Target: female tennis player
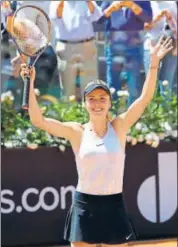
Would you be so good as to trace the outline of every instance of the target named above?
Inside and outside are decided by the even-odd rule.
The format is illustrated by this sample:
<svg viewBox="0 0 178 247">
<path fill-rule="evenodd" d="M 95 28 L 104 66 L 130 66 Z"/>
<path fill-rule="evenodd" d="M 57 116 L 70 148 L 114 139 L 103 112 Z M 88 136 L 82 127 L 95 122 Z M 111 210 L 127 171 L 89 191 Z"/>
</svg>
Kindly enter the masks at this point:
<svg viewBox="0 0 178 247">
<path fill-rule="evenodd" d="M 129 240 L 134 239 L 134 234 L 128 219 L 124 205 L 123 194 L 123 177 L 124 171 L 125 149 L 127 132 L 140 117 L 153 97 L 155 89 L 160 61 L 172 48 L 172 40 L 168 37 L 166 40 L 161 38 L 156 45 L 150 44 L 151 63 L 141 96 L 132 104 L 126 112 L 109 121 L 108 114 L 111 104 L 111 96 L 109 88 L 103 81 L 97 80 L 88 83 L 84 93 L 84 100 L 86 109 L 89 114 L 89 122 L 84 125 L 73 122 L 67 122 L 63 123 L 53 119 L 45 118 L 42 114 L 34 93 L 35 68 L 28 69 L 26 65 L 21 65 L 21 76 L 30 75 L 31 81 L 29 103 L 29 113 L 32 124 L 54 136 L 65 138 L 69 140 L 75 153 L 78 176 L 78 183 L 72 205 L 67 216 L 64 234 L 64 238 L 71 242 L 71 247 L 84 247 L 95 246 L 102 243 L 102 247 L 117 246 L 125 246 Z"/>
</svg>

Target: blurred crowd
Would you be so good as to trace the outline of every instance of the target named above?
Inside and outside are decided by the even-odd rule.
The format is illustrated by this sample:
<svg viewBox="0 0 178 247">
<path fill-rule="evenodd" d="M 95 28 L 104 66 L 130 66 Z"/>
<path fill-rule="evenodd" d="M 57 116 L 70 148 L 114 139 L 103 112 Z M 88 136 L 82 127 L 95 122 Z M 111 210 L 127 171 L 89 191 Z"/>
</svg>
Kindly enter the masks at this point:
<svg viewBox="0 0 178 247">
<path fill-rule="evenodd" d="M 49 95 L 53 98 L 61 99 L 67 101 L 70 96 L 75 95 L 77 100 L 81 100 L 81 96 L 86 84 L 93 79 L 99 78 L 107 82 L 113 93 L 115 99 L 118 91 L 123 89 L 129 91 L 128 106 L 140 95 L 146 74 L 149 68 L 150 55 L 149 52 L 149 46 L 150 42 L 156 43 L 161 35 L 167 36 L 171 34 L 175 48 L 165 57 L 160 65 L 159 78 L 159 89 L 161 93 L 165 93 L 161 82 L 167 81 L 170 95 L 177 90 L 177 1 L 86 1 L 5 1 L 1 2 L 1 67 L 1 93 L 11 90 L 15 97 L 17 107 L 21 104 L 22 93 L 23 89 L 23 82 L 19 76 L 20 64 L 24 62 L 22 57 L 18 55 L 16 48 L 7 29 L 6 20 L 7 16 L 12 13 L 21 6 L 30 4 L 42 8 L 49 16 L 52 23 L 52 39 L 50 44 L 36 64 L 36 76 L 35 87 L 38 88 L 43 96 Z"/>
</svg>

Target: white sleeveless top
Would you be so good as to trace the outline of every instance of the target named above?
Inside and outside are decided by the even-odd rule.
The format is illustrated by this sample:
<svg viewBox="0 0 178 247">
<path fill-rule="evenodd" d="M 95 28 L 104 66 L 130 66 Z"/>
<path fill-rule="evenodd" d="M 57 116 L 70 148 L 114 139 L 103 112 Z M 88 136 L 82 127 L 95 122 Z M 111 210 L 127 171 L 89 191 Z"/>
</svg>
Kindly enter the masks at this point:
<svg viewBox="0 0 178 247">
<path fill-rule="evenodd" d="M 83 135 L 82 141 L 78 152 L 75 154 L 78 174 L 78 184 L 76 190 L 80 192 L 89 194 L 98 195 L 107 195 L 112 194 L 121 193 L 123 188 L 123 178 L 124 170 L 125 154 L 121 146 L 116 133 L 114 129 L 110 123 L 108 123 L 108 129 L 106 134 L 103 138 L 95 137 L 94 132 L 90 131 L 89 126 L 86 126 Z"/>
</svg>

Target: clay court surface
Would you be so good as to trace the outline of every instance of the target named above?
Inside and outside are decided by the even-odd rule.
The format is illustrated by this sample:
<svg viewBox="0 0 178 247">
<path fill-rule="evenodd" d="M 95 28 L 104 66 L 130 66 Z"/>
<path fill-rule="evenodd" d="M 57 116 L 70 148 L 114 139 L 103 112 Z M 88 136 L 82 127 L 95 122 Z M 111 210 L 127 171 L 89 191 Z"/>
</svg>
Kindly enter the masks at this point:
<svg viewBox="0 0 178 247">
<path fill-rule="evenodd" d="M 160 240 L 150 241 L 146 241 L 131 243 L 130 242 L 129 247 L 178 247 L 178 240 L 176 239 L 171 239 L 167 240 Z"/>
<path fill-rule="evenodd" d="M 140 241 L 134 242 L 129 244 L 128 247 L 178 247 L 178 239 L 167 239 L 165 240 L 156 240 L 144 241 Z M 71 247 L 68 245 L 59 245 L 57 246 L 52 246 L 55 247 Z M 46 247 L 53 247 L 51 246 L 43 246 Z M 102 247 L 101 244 L 100 247 Z M 99 247 L 99 245 L 97 246 Z"/>
</svg>

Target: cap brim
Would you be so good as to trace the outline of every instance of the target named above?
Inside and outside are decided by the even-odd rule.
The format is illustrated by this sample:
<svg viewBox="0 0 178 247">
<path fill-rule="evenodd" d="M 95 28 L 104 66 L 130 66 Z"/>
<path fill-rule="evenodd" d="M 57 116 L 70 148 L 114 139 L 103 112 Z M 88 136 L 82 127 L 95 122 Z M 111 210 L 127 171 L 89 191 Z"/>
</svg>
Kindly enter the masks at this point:
<svg viewBox="0 0 178 247">
<path fill-rule="evenodd" d="M 84 97 L 91 93 L 92 92 L 97 89 L 103 89 L 111 98 L 111 94 L 109 88 L 103 85 L 92 85 L 88 87 L 84 93 Z"/>
</svg>

